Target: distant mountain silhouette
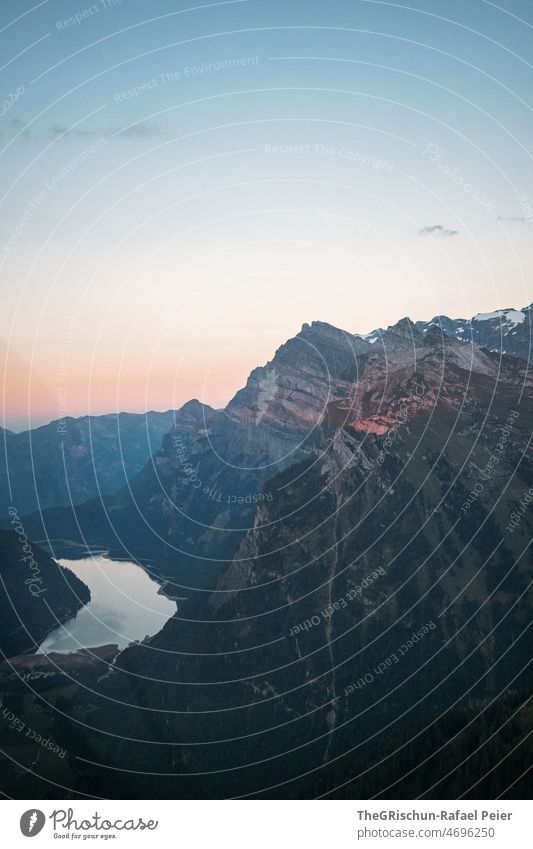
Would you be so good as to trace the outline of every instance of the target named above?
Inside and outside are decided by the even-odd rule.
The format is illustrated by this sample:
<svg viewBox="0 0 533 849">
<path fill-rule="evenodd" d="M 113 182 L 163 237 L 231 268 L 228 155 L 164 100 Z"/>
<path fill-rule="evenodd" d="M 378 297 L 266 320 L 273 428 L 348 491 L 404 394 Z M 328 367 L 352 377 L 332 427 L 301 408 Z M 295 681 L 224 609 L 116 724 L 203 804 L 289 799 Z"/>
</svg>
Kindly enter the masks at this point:
<svg viewBox="0 0 533 849">
<path fill-rule="evenodd" d="M 15 505 L 20 514 L 59 505 L 77 504 L 99 494 L 106 495 L 116 492 L 143 467 L 152 454 L 159 448 L 163 435 L 171 429 L 174 419 L 174 411 L 140 414 L 125 413 L 68 418 L 17 434 L 0 428 L 0 517 L 5 516 L 9 506 Z"/>
</svg>

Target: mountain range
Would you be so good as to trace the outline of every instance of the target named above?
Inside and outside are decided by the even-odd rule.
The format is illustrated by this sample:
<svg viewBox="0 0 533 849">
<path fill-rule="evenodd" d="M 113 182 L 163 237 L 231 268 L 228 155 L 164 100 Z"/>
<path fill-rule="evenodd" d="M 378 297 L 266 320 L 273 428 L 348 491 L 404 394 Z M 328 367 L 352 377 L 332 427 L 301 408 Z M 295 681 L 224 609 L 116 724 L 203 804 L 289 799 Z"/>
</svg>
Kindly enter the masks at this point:
<svg viewBox="0 0 533 849">
<path fill-rule="evenodd" d="M 161 447 L 116 494 L 68 507 L 41 511 L 26 518 L 31 535 L 38 540 L 64 540 L 110 549 L 113 554 L 151 562 L 183 587 L 209 587 L 232 557 L 244 534 L 277 495 L 268 484 L 281 471 L 321 452 L 325 431 L 378 436 L 394 435 L 423 411 L 458 409 L 464 412 L 476 390 L 489 398 L 497 390 L 496 400 L 531 387 L 527 366 L 516 357 L 494 352 L 461 338 L 459 319 L 452 337 L 436 319 L 422 325 L 407 318 L 367 339 L 318 321 L 304 326 L 298 335 L 281 346 L 269 363 L 252 371 L 245 386 L 222 411 L 194 401 L 187 402 L 174 416 L 173 428 L 163 436 Z"/>
<path fill-rule="evenodd" d="M 479 313 L 469 319 L 452 319 L 445 315 L 434 316 L 430 321 L 416 321 L 415 326 L 423 335 L 431 328 L 436 327 L 463 342 L 473 342 L 493 352 L 507 353 L 529 361 L 532 354 L 532 332 L 531 328 L 532 304 L 519 310 L 510 308 L 484 313 Z M 361 336 L 364 340 L 373 344 L 386 332 L 382 327 Z"/>
<path fill-rule="evenodd" d="M 484 313 L 479 313 L 470 319 L 451 319 L 444 315 L 436 316 L 428 322 L 418 321 L 415 326 L 423 333 L 436 326 L 449 335 L 454 336 L 464 342 L 474 342 L 493 352 L 500 351 L 530 361 L 532 356 L 532 332 L 531 321 L 533 304 L 519 310 L 511 308 Z"/>
<path fill-rule="evenodd" d="M 21 514 L 53 506 L 75 504 L 96 496 L 115 492 L 143 467 L 173 424 L 174 410 L 161 413 L 151 411 L 144 414 L 121 413 L 96 416 L 68 417 L 31 430 L 17 433 L 0 428 L 0 437 L 3 443 L 0 461 L 0 517 L 6 516 L 8 508 L 14 505 Z"/>
<path fill-rule="evenodd" d="M 4 449 L 0 463 L 0 517 L 5 516 L 8 507 L 15 503 L 21 514 L 58 506 L 77 505 L 91 498 L 115 494 L 143 469 L 172 428 L 177 411 L 170 410 L 162 413 L 151 411 L 144 414 L 122 413 L 97 416 L 68 417 L 37 428 L 19 433 L 0 428 Z M 501 351 L 529 361 L 531 354 L 531 323 L 532 305 L 519 310 L 507 309 L 478 314 L 471 319 L 451 319 L 444 315 L 413 323 L 416 330 L 423 334 L 436 327 L 463 342 L 473 342 L 493 352 Z M 305 350 L 298 342 L 305 342 L 310 328 L 305 325 L 300 334 L 279 350 L 273 363 L 253 371 L 246 385 L 229 404 L 226 413 L 230 415 L 247 415 L 236 412 L 260 383 L 265 400 L 258 397 L 258 407 L 253 414 L 260 421 L 265 413 L 268 420 L 274 420 L 283 398 L 277 390 L 275 368 L 292 368 L 296 375 L 291 378 L 296 385 L 301 379 L 297 376 L 300 365 L 311 353 L 309 344 Z M 351 349 L 360 355 L 383 336 L 386 330 L 378 329 L 367 334 L 343 333 L 324 323 L 313 322 L 311 336 L 321 327 L 321 344 L 313 354 L 320 358 L 320 350 L 327 350 L 327 356 L 318 367 L 319 374 L 333 352 L 324 341 L 329 336 L 331 343 L 338 331 L 344 340 L 351 339 Z M 316 415 L 324 398 L 319 385 L 304 388 L 308 395 L 304 405 L 308 418 Z M 216 412 L 195 402 L 182 408 L 181 418 L 196 408 L 202 418 Z M 256 462 L 256 445 L 251 445 L 252 465 Z M 268 399 L 269 381 L 274 389 L 274 399 Z M 337 353 L 345 359 L 344 341 Z M 291 403 L 303 400 L 295 396 Z M 274 448 L 270 443 L 267 453 Z"/>
<path fill-rule="evenodd" d="M 76 735 L 75 793 L 91 785 L 110 797 L 218 798 L 232 796 L 307 798 L 325 794 L 340 797 L 368 775 L 373 795 L 395 797 L 407 777 L 409 792 L 436 798 L 479 797 L 484 748 L 506 762 L 506 770 L 480 788 L 484 794 L 523 793 L 528 784 L 519 759 L 510 756 L 530 730 L 532 565 L 528 551 L 532 522 L 527 507 L 532 477 L 533 380 L 525 357 L 493 349 L 497 321 L 507 336 L 522 337 L 530 323 L 530 307 L 517 316 L 479 317 L 450 329 L 441 319 L 422 324 L 406 319 L 367 338 L 315 321 L 278 349 L 270 362 L 256 370 L 223 411 L 192 401 L 180 409 L 161 446 L 138 473 L 117 493 L 69 507 L 55 507 L 23 517 L 29 536 L 55 544 L 100 546 L 119 556 L 150 564 L 169 594 L 181 597 L 177 612 L 156 635 L 106 661 L 91 688 L 72 694 L 66 685 L 53 693 L 62 708 L 52 722 L 55 737 L 66 742 L 72 735 L 72 724 L 90 724 L 92 734 Z M 497 736 L 511 709 L 513 721 Z M 431 774 L 414 770 L 431 761 Z M 483 346 L 472 336 L 485 333 Z"/>
</svg>

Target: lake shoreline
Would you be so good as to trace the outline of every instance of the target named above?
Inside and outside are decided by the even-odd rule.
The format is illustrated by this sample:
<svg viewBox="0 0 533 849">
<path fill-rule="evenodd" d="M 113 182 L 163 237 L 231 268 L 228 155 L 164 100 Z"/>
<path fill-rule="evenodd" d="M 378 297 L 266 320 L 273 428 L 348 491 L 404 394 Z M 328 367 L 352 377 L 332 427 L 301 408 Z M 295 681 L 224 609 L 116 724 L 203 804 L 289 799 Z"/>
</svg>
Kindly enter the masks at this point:
<svg viewBox="0 0 533 849">
<path fill-rule="evenodd" d="M 75 558 L 59 559 L 60 565 L 70 570 L 88 586 L 91 597 L 75 614 L 65 619 L 45 635 L 33 654 L 46 655 L 53 653 L 71 653 L 116 643 L 121 651 L 133 642 L 140 642 L 158 633 L 177 610 L 176 600 L 164 590 L 165 582 L 145 564 L 124 558 L 115 559 L 106 551 L 83 548 L 84 557 L 77 546 Z M 73 553 L 71 547 L 63 545 L 63 549 Z"/>
</svg>

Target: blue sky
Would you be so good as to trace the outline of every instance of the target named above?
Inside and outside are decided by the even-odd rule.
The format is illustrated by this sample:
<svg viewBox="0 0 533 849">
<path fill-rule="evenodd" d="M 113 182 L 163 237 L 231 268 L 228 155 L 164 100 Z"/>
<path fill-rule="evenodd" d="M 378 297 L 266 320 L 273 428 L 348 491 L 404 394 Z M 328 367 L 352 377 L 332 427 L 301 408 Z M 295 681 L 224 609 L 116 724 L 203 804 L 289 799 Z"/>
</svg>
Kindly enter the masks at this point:
<svg viewBox="0 0 533 849">
<path fill-rule="evenodd" d="M 99 0 L 95 3 L 50 1 L 1 3 L 2 70 L 0 259 L 4 299 L 0 335 L 9 352 L 16 401 L 8 392 L 7 424 L 57 417 L 59 373 L 70 413 L 174 406 L 194 395 L 217 405 L 225 403 L 250 372 L 305 323 L 319 318 L 358 333 L 389 324 L 406 314 L 416 319 L 443 313 L 456 316 L 529 303 L 533 210 L 532 150 L 533 8 L 529 2 L 338 2 L 234 2 L 206 4 Z M 29 401 L 23 371 L 31 375 Z"/>
</svg>

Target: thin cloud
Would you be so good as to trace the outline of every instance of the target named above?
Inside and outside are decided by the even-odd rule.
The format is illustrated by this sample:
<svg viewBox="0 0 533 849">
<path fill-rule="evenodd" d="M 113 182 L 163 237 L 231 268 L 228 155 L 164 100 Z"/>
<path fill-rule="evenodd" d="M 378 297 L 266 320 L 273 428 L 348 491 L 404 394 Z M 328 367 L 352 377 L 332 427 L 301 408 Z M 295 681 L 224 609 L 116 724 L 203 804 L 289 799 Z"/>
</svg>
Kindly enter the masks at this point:
<svg viewBox="0 0 533 849">
<path fill-rule="evenodd" d="M 418 232 L 419 235 L 430 235 L 442 237 L 451 237 L 456 235 L 460 232 L 454 229 L 450 229 L 441 224 L 435 224 L 433 225 L 426 225 L 420 228 Z"/>
<path fill-rule="evenodd" d="M 97 129 L 91 130 L 86 130 L 78 128 L 71 129 L 67 126 L 59 124 L 54 124 L 48 129 L 47 134 L 48 136 L 53 138 L 70 136 L 73 137 L 87 137 L 97 135 L 101 135 L 101 131 Z"/>
<path fill-rule="evenodd" d="M 45 135 L 48 139 L 87 139 L 93 137 L 122 140 L 135 139 L 147 139 L 159 136 L 164 133 L 159 126 L 155 124 L 148 124 L 141 121 L 129 126 L 116 126 L 98 127 L 91 129 L 84 129 L 77 127 L 71 129 L 67 125 L 59 124 L 54 124 L 47 128 Z"/>
<path fill-rule="evenodd" d="M 155 125 L 147 124 L 143 122 L 139 122 L 126 128 L 117 131 L 116 136 L 123 138 L 150 138 L 161 134 L 160 128 Z"/>
<path fill-rule="evenodd" d="M 524 224 L 527 220 L 525 216 L 497 216 L 497 221 L 507 222 L 520 223 Z"/>
<path fill-rule="evenodd" d="M 14 117 L 11 121 L 11 129 L 13 133 L 22 135 L 23 138 L 30 138 L 31 134 L 30 130 L 25 122 L 19 118 Z"/>
</svg>

